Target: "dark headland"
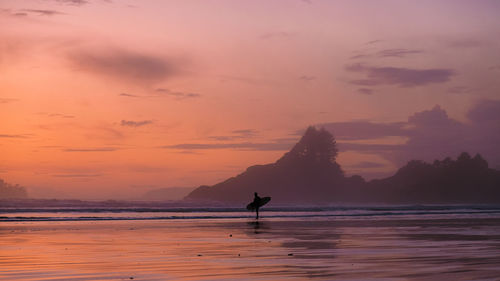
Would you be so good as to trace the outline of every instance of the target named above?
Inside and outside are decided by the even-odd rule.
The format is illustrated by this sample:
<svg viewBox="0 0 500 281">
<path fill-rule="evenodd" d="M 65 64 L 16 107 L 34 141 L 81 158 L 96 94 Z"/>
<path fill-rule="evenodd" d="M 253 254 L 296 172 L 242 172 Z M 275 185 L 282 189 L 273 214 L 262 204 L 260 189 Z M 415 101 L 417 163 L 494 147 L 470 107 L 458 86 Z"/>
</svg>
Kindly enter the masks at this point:
<svg viewBox="0 0 500 281">
<path fill-rule="evenodd" d="M 410 161 L 393 175 L 387 178 L 368 181 L 357 175 L 346 177 L 341 167 L 336 161 L 338 150 L 334 137 L 326 130 L 309 127 L 297 144 L 273 164 L 251 166 L 244 172 L 212 186 L 200 186 L 184 198 L 191 201 L 216 201 L 230 203 L 241 203 L 249 201 L 253 192 L 272 197 L 275 203 L 323 204 L 332 203 L 380 203 L 403 204 L 479 204 L 500 203 L 500 171 L 489 168 L 487 162 L 478 154 L 472 157 L 466 152 L 460 154 L 456 160 L 448 158 L 441 161 L 437 160 L 432 164 L 416 160 Z"/>
</svg>

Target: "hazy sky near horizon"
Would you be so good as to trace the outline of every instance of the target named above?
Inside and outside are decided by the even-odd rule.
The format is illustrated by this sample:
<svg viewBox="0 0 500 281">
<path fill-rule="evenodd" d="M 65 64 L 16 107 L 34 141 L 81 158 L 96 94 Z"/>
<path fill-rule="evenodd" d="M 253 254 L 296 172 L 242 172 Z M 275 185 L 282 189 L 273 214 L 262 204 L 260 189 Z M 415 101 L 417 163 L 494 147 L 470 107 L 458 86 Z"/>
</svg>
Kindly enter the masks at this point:
<svg viewBox="0 0 500 281">
<path fill-rule="evenodd" d="M 326 126 L 336 137 L 341 151 L 338 160 L 348 175 L 359 174 L 372 178 L 390 174 L 410 159 L 431 160 L 448 156 L 456 157 L 461 151 L 482 154 L 493 167 L 500 168 L 500 7 L 500 2 L 492 0 L 346 1 L 221 1 L 0 0 L 0 179 L 25 186 L 35 195 L 87 198 L 124 198 L 136 196 L 154 188 L 195 186 L 215 183 L 241 172 L 250 165 L 272 163 L 292 147 L 308 125 Z"/>
</svg>

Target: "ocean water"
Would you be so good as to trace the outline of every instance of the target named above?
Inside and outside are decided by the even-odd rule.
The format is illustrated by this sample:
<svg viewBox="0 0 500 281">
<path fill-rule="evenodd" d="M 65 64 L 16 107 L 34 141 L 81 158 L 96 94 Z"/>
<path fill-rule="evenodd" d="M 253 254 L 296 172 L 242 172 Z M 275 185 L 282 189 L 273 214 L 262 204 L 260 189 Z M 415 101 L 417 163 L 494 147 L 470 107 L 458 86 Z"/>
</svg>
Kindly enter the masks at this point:
<svg viewBox="0 0 500 281">
<path fill-rule="evenodd" d="M 441 206 L 297 207 L 269 207 L 262 210 L 262 218 L 257 221 L 252 213 L 240 208 L 216 207 L 205 208 L 193 207 L 155 207 L 62 207 L 0 208 L 0 280 L 191 280 L 385 280 L 389 281 L 412 280 L 500 280 L 500 206 L 468 205 Z"/>
<path fill-rule="evenodd" d="M 254 212 L 250 212 L 243 208 L 233 207 L 160 207 L 156 206 L 150 207 L 146 206 L 136 207 L 80 207 L 76 206 L 64 207 L 42 207 L 0 208 L 0 222 L 47 221 L 96 221 L 119 220 L 171 220 L 194 219 L 200 220 L 207 219 L 239 219 L 250 218 L 254 217 Z M 269 219 L 304 218 L 314 219 L 319 218 L 326 218 L 338 220 L 367 219 L 409 219 L 446 218 L 489 218 L 500 217 L 500 205 L 405 205 L 401 206 L 332 206 L 312 207 L 308 206 L 296 207 L 287 206 L 277 207 L 263 207 L 260 212 L 261 217 Z"/>
</svg>

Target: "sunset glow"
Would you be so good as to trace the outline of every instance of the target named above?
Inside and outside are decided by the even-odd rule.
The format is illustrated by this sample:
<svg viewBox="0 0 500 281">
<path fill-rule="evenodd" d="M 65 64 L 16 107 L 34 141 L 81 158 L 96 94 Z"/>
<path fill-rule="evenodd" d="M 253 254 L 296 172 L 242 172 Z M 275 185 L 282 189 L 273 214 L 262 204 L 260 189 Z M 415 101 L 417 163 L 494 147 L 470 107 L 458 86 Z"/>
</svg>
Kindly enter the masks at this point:
<svg viewBox="0 0 500 281">
<path fill-rule="evenodd" d="M 0 179 L 27 187 L 33 197 L 101 199 L 132 199 L 152 189 L 168 187 L 194 187 L 204 184 L 213 184 L 242 172 L 249 166 L 274 162 L 294 145 L 308 125 L 323 126 L 335 135 L 340 149 L 338 160 L 347 175 L 359 174 L 369 179 L 387 176 L 411 159 L 431 161 L 463 152 L 480 153 L 496 169 L 500 169 L 500 78 L 500 1 L 388 1 L 170 1 L 0 0 Z"/>
</svg>

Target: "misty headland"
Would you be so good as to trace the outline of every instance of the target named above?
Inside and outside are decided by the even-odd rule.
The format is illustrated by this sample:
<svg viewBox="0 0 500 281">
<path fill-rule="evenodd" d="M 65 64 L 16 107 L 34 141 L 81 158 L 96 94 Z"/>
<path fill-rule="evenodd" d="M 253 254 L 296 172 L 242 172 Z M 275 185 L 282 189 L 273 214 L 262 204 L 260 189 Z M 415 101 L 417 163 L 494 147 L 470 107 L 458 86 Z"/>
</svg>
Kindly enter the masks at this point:
<svg viewBox="0 0 500 281">
<path fill-rule="evenodd" d="M 17 185 L 10 184 L 6 182 L 2 179 L 0 179 L 0 200 L 19 199 L 23 199 L 28 198 L 28 194 L 25 188 L 21 186 L 16 184 Z"/>
</svg>

